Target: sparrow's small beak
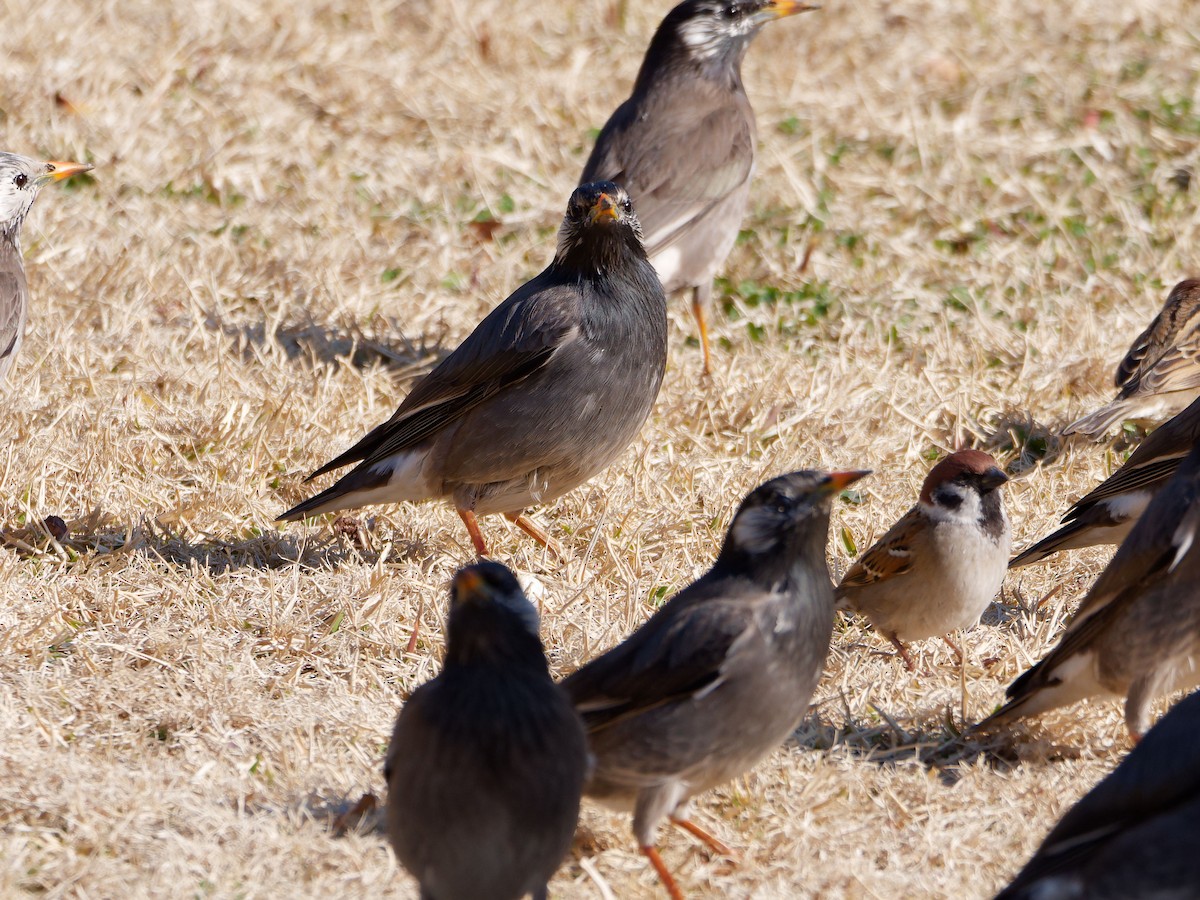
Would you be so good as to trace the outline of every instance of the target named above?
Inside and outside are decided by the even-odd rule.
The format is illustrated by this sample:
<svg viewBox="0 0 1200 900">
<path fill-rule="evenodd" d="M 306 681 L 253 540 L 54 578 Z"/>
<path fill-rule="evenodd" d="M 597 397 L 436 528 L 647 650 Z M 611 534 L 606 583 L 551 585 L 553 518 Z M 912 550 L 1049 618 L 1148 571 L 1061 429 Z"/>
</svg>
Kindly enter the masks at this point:
<svg viewBox="0 0 1200 900">
<path fill-rule="evenodd" d="M 591 222 L 595 224 L 603 220 L 617 220 L 619 217 L 619 210 L 612 197 L 605 193 L 601 193 L 591 208 L 590 213 Z"/>
<path fill-rule="evenodd" d="M 44 174 L 38 176 L 37 181 L 42 184 L 60 181 L 75 175 L 90 171 L 95 167 L 91 164 L 63 161 L 48 161 L 43 164 Z"/>
<path fill-rule="evenodd" d="M 979 483 L 981 488 L 986 491 L 994 489 L 1006 483 L 1010 480 L 1008 476 L 998 468 L 993 466 L 988 469 L 979 476 Z"/>
<path fill-rule="evenodd" d="M 773 19 L 786 17 L 809 11 L 820 10 L 820 6 L 815 4 L 796 2 L 792 0 L 770 0 L 759 14 L 767 18 Z"/>
<path fill-rule="evenodd" d="M 838 493 L 854 482 L 870 474 L 872 470 L 850 470 L 829 473 L 825 481 L 822 485 L 822 490 L 826 493 L 831 494 Z"/>
<path fill-rule="evenodd" d="M 453 579 L 453 595 L 456 603 L 471 603 L 485 600 L 489 597 L 484 578 L 473 568 L 466 568 L 459 572 Z"/>
</svg>

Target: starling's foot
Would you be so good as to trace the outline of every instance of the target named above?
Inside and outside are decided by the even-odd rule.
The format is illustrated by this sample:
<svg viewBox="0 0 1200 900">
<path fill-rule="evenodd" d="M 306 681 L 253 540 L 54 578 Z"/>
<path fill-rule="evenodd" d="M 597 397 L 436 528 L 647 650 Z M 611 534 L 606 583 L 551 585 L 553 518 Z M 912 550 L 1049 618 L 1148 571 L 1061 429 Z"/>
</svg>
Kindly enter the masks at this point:
<svg viewBox="0 0 1200 900">
<path fill-rule="evenodd" d="M 740 863 L 740 855 L 723 842 L 689 819 L 670 818 L 671 823 L 699 839 L 718 855 Z"/>
<path fill-rule="evenodd" d="M 672 900 L 684 900 L 684 896 L 657 850 L 654 846 L 643 846 L 638 848 L 641 853 L 647 857 Z"/>
<path fill-rule="evenodd" d="M 556 560 L 562 560 L 566 557 L 559 543 L 549 535 L 544 529 L 522 513 L 514 514 L 508 513 L 504 516 L 521 530 L 545 547 Z"/>
</svg>

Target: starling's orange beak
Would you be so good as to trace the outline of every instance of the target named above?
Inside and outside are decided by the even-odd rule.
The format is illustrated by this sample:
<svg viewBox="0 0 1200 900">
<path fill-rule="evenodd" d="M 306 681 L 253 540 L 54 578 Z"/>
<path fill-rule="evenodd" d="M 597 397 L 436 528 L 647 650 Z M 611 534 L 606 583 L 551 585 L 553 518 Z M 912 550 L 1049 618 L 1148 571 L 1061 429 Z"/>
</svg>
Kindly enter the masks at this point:
<svg viewBox="0 0 1200 900">
<path fill-rule="evenodd" d="M 773 0 L 764 7 L 762 13 L 772 18 L 781 18 L 808 11 L 821 9 L 819 5 L 799 2 L 792 0 Z"/>
<path fill-rule="evenodd" d="M 43 164 L 46 173 L 37 179 L 44 183 L 61 181 L 74 175 L 93 170 L 94 166 L 90 164 L 65 161 L 48 161 Z"/>
<path fill-rule="evenodd" d="M 486 599 L 488 595 L 483 577 L 474 568 L 465 568 L 456 575 L 453 580 L 453 595 L 456 603 L 468 603 Z"/>
<path fill-rule="evenodd" d="M 822 487 L 825 492 L 831 494 L 839 492 L 863 477 L 871 474 L 871 470 L 849 470 L 829 473 L 826 481 Z"/>
<path fill-rule="evenodd" d="M 591 222 L 595 224 L 603 220 L 617 220 L 619 217 L 619 210 L 612 197 L 605 193 L 600 193 L 598 198 L 591 208 L 590 213 Z"/>
</svg>

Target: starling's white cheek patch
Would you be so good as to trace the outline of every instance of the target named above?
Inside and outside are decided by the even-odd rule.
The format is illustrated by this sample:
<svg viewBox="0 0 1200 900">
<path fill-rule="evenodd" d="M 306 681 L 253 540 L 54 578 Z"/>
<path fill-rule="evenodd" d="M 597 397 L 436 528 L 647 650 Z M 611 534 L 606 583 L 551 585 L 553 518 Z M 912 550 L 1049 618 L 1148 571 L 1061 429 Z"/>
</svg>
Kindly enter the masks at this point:
<svg viewBox="0 0 1200 900">
<path fill-rule="evenodd" d="M 732 537 L 737 545 L 753 553 L 763 553 L 771 550 L 777 545 L 780 522 L 779 514 L 773 510 L 765 507 L 756 507 L 744 511 L 737 517 L 731 529 Z"/>
</svg>

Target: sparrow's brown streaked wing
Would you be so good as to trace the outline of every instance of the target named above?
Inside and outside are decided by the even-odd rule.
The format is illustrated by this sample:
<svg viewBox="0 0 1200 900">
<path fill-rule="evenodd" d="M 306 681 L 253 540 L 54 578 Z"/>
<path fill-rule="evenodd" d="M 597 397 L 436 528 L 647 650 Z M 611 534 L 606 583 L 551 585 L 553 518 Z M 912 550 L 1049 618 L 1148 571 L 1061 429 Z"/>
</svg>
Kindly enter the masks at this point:
<svg viewBox="0 0 1200 900">
<path fill-rule="evenodd" d="M 1168 372 L 1175 370 L 1187 360 L 1194 360 L 1199 338 L 1193 319 L 1200 308 L 1200 282 L 1188 280 L 1180 283 L 1172 291 L 1163 308 L 1146 329 L 1136 338 L 1127 354 L 1118 366 L 1114 384 L 1121 389 L 1119 397 L 1128 397 L 1135 393 L 1158 393 Z M 1182 386 L 1165 388 L 1169 390 L 1184 389 Z"/>
<path fill-rule="evenodd" d="M 911 570 L 915 555 L 915 545 L 922 531 L 922 514 L 919 506 L 914 506 L 877 542 L 854 563 L 843 578 L 839 588 L 867 586 L 904 574 Z"/>
</svg>

